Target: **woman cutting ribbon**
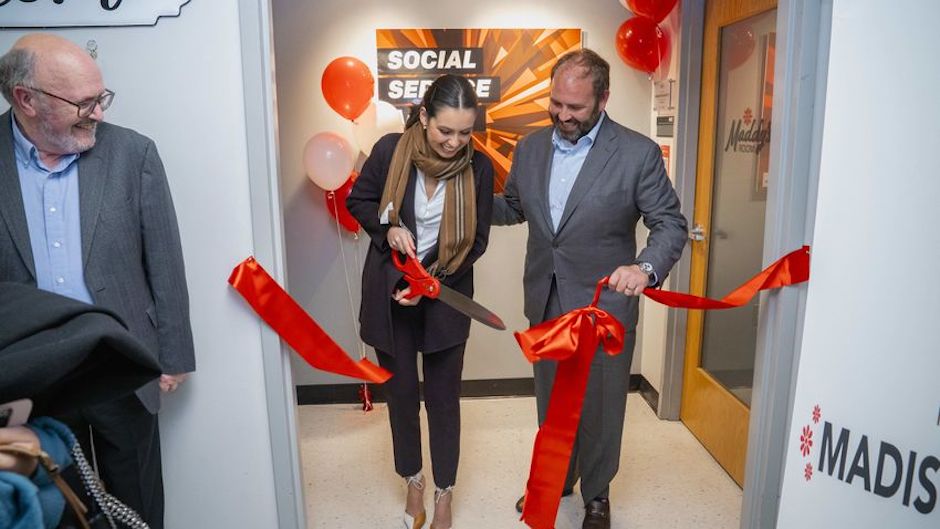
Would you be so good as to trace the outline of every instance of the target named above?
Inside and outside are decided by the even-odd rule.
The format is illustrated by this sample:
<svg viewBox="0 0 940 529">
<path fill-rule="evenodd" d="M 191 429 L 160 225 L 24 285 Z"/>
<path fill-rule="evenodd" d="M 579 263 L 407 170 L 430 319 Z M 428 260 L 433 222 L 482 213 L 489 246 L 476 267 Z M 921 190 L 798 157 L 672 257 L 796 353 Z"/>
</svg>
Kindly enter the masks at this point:
<svg viewBox="0 0 940 529">
<path fill-rule="evenodd" d="M 451 504 L 459 458 L 460 424 L 459 398 L 463 356 L 470 325 L 469 318 L 436 300 L 413 296 L 390 258 L 393 250 L 415 258 L 445 285 L 470 297 L 473 292 L 472 266 L 487 247 L 493 198 L 493 169 L 490 160 L 471 146 L 471 135 L 477 115 L 477 99 L 471 84 L 463 76 L 443 75 L 430 86 L 408 120 L 404 134 L 389 134 L 375 144 L 347 201 L 347 207 L 371 238 L 362 276 L 361 338 L 375 349 L 380 365 L 395 374 L 384 386 L 390 418 L 396 472 L 407 481 L 407 498 L 401 527 L 415 529 L 423 526 L 427 515 L 424 508 L 417 355 L 422 352 L 425 405 L 428 415 L 431 458 L 436 489 L 432 529 L 447 529 L 452 525 Z"/>
</svg>

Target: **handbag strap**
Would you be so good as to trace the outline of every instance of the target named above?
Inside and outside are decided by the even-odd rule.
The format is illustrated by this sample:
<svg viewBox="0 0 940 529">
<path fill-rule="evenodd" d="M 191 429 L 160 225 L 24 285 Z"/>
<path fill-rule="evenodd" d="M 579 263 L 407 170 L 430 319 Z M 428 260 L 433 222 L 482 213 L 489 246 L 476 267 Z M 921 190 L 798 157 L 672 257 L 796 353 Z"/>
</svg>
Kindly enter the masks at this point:
<svg viewBox="0 0 940 529">
<path fill-rule="evenodd" d="M 27 446 L 12 444 L 0 445 L 0 452 L 28 457 L 36 459 L 40 465 L 44 468 L 62 494 L 68 504 L 74 512 L 79 523 L 82 529 L 90 529 L 86 516 L 88 510 L 73 490 L 65 481 L 61 475 L 59 466 L 52 458 L 49 454 L 37 448 Z"/>
<path fill-rule="evenodd" d="M 116 521 L 131 529 L 149 529 L 149 525 L 142 519 L 138 513 L 116 498 L 105 490 L 81 449 L 79 442 L 72 445 L 71 454 L 80 477 L 85 486 L 86 490 L 106 517 L 109 526 L 113 528 L 117 527 Z"/>
</svg>

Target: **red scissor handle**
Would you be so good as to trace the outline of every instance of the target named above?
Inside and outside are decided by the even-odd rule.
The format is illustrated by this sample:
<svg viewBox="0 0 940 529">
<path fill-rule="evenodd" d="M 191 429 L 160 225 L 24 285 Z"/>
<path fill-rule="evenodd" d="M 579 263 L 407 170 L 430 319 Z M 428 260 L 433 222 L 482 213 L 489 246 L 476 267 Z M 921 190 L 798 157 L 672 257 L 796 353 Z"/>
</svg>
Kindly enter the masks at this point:
<svg viewBox="0 0 940 529">
<path fill-rule="evenodd" d="M 440 283 L 436 278 L 432 277 L 415 257 L 406 257 L 403 262 L 399 252 L 393 250 L 391 253 L 394 266 L 400 271 L 404 272 L 404 278 L 409 285 L 410 289 L 410 293 L 404 297 L 408 300 L 418 296 L 423 296 L 434 299 L 438 297 L 440 290 Z"/>
</svg>

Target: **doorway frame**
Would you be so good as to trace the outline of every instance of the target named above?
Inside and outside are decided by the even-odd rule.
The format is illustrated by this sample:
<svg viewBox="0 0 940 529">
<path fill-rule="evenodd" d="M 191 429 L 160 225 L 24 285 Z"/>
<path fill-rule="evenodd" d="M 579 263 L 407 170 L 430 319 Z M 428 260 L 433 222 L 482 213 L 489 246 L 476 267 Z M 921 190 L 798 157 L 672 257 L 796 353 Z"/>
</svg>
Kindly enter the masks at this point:
<svg viewBox="0 0 940 529">
<path fill-rule="evenodd" d="M 286 258 L 280 200 L 276 92 L 271 0 L 239 0 L 238 6 L 241 42 L 244 113 L 247 135 L 246 139 L 254 256 L 265 264 L 270 275 L 281 284 L 286 286 L 285 262 Z M 279 529 L 306 529 L 305 501 L 297 429 L 296 397 L 290 361 L 290 352 L 277 334 L 269 326 L 262 326 L 261 337 L 266 405 L 268 414 L 272 475 Z"/>
<path fill-rule="evenodd" d="M 768 264 L 787 251 L 812 241 L 826 91 L 832 0 L 778 0 L 778 39 L 771 149 L 770 184 L 763 261 Z M 762 295 L 752 410 L 741 522 L 741 528 L 771 528 L 776 526 L 786 441 L 792 409 L 803 324 L 806 285 Z M 283 226 L 280 216 L 273 41 L 270 0 L 239 0 L 243 73 L 259 71 L 262 75 L 243 75 L 246 130 L 253 131 L 247 139 L 255 255 L 266 262 L 275 280 L 285 282 Z M 278 523 L 280 529 L 304 529 L 306 522 L 296 426 L 296 405 L 288 353 L 275 333 L 266 327 L 262 332 L 263 361 Z M 686 215 L 690 218 L 695 184 L 702 43 L 705 0 L 685 0 L 681 6 L 680 41 L 680 110 L 678 116 L 676 186 Z M 661 418 L 678 420 L 681 397 L 685 334 L 685 313 L 670 309 L 667 318 L 667 335 L 659 413 Z M 673 272 L 669 288 L 687 291 L 690 256 L 687 248 Z"/>
<path fill-rule="evenodd" d="M 812 244 L 828 71 L 829 42 L 832 26 L 832 0 L 779 0 L 777 10 L 777 44 L 775 68 L 774 119 L 772 126 L 770 180 L 764 238 L 763 266 L 767 266 L 784 254 L 805 244 Z M 740 528 L 775 528 L 778 509 L 802 336 L 807 288 L 806 284 L 761 295 L 753 394 L 750 419 Z M 680 40 L 680 105 L 678 117 L 676 186 L 686 217 L 692 218 L 697 158 L 705 0 L 687 0 L 681 5 Z M 681 403 L 686 320 L 684 311 L 672 309 L 668 312 L 663 387 L 659 408 L 660 418 L 678 420 Z M 670 289 L 688 291 L 691 257 L 688 247 L 674 270 Z"/>
</svg>

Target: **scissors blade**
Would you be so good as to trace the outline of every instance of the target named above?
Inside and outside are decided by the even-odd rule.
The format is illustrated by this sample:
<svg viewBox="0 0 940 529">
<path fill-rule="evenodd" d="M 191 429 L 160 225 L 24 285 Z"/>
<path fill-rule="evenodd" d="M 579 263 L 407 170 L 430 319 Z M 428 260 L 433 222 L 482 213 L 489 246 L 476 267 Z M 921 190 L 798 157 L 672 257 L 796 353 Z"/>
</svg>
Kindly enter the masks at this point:
<svg viewBox="0 0 940 529">
<path fill-rule="evenodd" d="M 438 299 L 456 310 L 488 326 L 498 330 L 505 330 L 506 326 L 499 316 L 484 307 L 472 299 L 446 286 L 440 285 Z"/>
</svg>

